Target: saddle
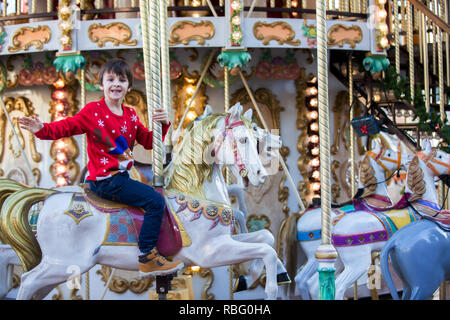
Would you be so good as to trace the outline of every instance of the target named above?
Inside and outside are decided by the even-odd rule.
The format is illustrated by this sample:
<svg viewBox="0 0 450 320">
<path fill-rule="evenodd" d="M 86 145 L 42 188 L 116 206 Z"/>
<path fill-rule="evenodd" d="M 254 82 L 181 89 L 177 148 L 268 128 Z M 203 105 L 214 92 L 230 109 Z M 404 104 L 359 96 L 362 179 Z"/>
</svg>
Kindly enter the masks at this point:
<svg viewBox="0 0 450 320">
<path fill-rule="evenodd" d="M 180 232 L 180 227 L 183 229 L 180 222 L 168 208 L 166 199 L 166 204 L 162 220 L 160 232 L 157 245 L 157 248 L 161 255 L 168 257 L 173 256 L 183 247 L 183 241 Z M 137 233 L 139 235 L 141 228 L 145 211 L 141 208 L 132 208 L 125 204 L 105 199 L 100 197 L 91 190 L 89 184 L 80 184 L 83 196 L 86 201 L 98 210 L 105 213 L 110 213 L 127 208 L 127 211 L 130 216 Z M 154 189 L 164 196 L 162 188 Z"/>
</svg>

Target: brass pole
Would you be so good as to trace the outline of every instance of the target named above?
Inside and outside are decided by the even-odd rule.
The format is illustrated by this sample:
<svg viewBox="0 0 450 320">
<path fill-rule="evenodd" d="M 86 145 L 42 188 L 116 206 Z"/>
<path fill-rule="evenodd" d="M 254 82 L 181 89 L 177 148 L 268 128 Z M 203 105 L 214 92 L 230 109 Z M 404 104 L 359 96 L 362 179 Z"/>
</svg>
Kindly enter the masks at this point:
<svg viewBox="0 0 450 320">
<path fill-rule="evenodd" d="M 314 254 L 319 263 L 319 299 L 324 300 L 334 300 L 335 294 L 335 270 L 334 263 L 338 255 L 331 242 L 331 189 L 330 178 L 331 174 L 330 159 L 330 144 L 328 89 L 328 66 L 326 28 L 326 8 L 324 0 L 316 0 L 317 38 L 317 51 L 318 89 L 319 128 L 320 144 L 320 166 L 321 188 L 321 219 L 322 235 L 321 244 Z"/>
<path fill-rule="evenodd" d="M 425 103 L 426 111 L 429 112 L 430 110 L 430 104 L 429 83 L 429 76 L 428 55 L 428 46 L 426 32 L 427 34 L 426 23 L 426 18 L 425 16 L 422 12 L 421 15 L 422 29 L 423 35 L 422 40 L 423 46 L 422 44 L 423 50 L 423 57 L 424 75 L 424 79 L 425 99 Z"/>
<path fill-rule="evenodd" d="M 410 92 L 411 98 L 412 100 L 412 104 L 414 104 L 415 87 L 415 81 L 414 58 L 414 48 L 413 37 L 412 6 L 410 3 L 407 3 L 407 47 L 409 59 L 409 70 Z"/>
<path fill-rule="evenodd" d="M 161 41 L 161 71 L 161 81 L 163 85 L 162 96 L 162 105 L 166 110 L 170 118 L 172 114 L 171 101 L 171 91 L 170 68 L 170 57 L 168 39 L 168 12 L 167 8 L 168 4 L 168 0 L 161 0 L 160 7 L 160 19 Z M 172 146 L 172 139 L 165 139 L 167 145 L 170 150 Z M 173 129 L 171 125 L 168 134 L 170 138 Z"/>
<path fill-rule="evenodd" d="M 393 13 L 394 11 L 393 18 L 394 35 L 395 55 L 395 69 L 397 74 L 400 74 L 400 31 L 400 27 L 398 15 L 398 0 L 393 0 Z"/>
</svg>

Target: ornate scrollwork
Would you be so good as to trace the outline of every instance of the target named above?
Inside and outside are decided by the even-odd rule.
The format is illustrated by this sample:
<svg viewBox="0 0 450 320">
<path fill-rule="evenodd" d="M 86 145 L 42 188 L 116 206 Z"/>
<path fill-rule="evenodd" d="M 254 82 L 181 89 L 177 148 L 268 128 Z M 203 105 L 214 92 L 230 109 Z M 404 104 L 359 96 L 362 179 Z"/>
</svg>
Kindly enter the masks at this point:
<svg viewBox="0 0 450 320">
<path fill-rule="evenodd" d="M 215 33 L 215 29 L 214 24 L 207 20 L 203 20 L 199 22 L 188 21 L 180 21 L 174 24 L 171 28 L 169 34 L 169 45 L 175 45 L 179 44 L 188 45 L 192 41 L 197 41 L 198 45 L 204 45 L 205 41 L 210 39 L 214 37 Z"/>
<path fill-rule="evenodd" d="M 40 25 L 36 27 L 23 27 L 16 31 L 12 38 L 12 46 L 8 46 L 8 51 L 13 53 L 17 52 L 21 50 L 27 51 L 32 45 L 38 50 L 43 50 L 43 45 L 49 42 L 51 38 L 51 31 L 49 27 Z"/>
<path fill-rule="evenodd" d="M 11 112 L 16 111 L 22 112 L 25 116 L 30 117 L 37 116 L 34 112 L 35 110 L 30 100 L 24 97 L 19 97 L 15 98 L 9 97 L 3 100 L 8 113 L 11 114 Z M 5 139 L 6 119 L 3 109 L 0 109 L 0 161 L 2 160 L 4 152 Z M 30 147 L 31 154 L 33 161 L 40 162 L 42 157 L 40 153 L 37 152 L 35 141 L 35 138 L 33 134 L 27 134 Z M 12 130 L 8 138 L 9 144 L 9 148 L 13 154 L 16 158 L 20 156 L 20 148 L 18 148 L 16 139 L 13 137 Z M 17 134 L 18 134 L 22 148 L 25 149 L 25 142 L 24 135 L 20 127 L 17 122 L 17 117 L 12 117 L 12 121 L 14 125 Z"/>
<path fill-rule="evenodd" d="M 351 48 L 355 48 L 356 44 L 362 41 L 363 35 L 361 28 L 357 25 L 347 26 L 340 24 L 334 24 L 328 31 L 328 46 L 336 46 L 343 47 L 344 44 L 347 43 L 349 44 Z"/>
<path fill-rule="evenodd" d="M 108 289 L 112 291 L 119 294 L 124 293 L 128 290 L 132 291 L 134 293 L 139 294 L 147 291 L 151 286 L 152 288 L 155 278 L 143 278 L 141 279 L 135 278 L 131 280 L 128 280 L 122 277 L 114 275 L 110 282 Z M 112 271 L 111 267 L 107 266 L 102 266 L 96 273 L 101 275 L 101 280 L 105 282 L 105 285 L 108 280 L 110 276 Z"/>
<path fill-rule="evenodd" d="M 115 22 L 103 25 L 99 23 L 94 23 L 89 26 L 88 31 L 88 36 L 91 41 L 97 43 L 98 47 L 101 48 L 105 45 L 106 42 L 112 42 L 114 46 L 118 46 L 120 44 L 130 46 L 134 46 L 137 44 L 137 40 L 130 40 L 132 36 L 132 32 L 129 26 L 121 22 Z"/>
</svg>

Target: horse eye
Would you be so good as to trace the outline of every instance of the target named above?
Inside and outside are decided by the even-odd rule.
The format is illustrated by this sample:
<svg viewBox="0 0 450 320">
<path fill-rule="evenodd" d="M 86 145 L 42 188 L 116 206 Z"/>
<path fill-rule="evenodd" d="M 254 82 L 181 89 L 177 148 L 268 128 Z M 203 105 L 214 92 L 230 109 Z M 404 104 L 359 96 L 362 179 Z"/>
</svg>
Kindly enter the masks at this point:
<svg viewBox="0 0 450 320">
<path fill-rule="evenodd" d="M 242 137 L 244 138 L 240 138 L 239 141 L 242 145 L 243 144 L 247 143 L 248 139 L 247 137 Z"/>
</svg>

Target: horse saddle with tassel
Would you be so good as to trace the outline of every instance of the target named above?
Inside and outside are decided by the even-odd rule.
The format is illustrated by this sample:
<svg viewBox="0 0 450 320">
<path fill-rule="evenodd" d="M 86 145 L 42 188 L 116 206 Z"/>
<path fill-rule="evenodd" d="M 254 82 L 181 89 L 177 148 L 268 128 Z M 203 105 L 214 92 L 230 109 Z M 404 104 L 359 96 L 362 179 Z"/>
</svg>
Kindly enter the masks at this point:
<svg viewBox="0 0 450 320">
<path fill-rule="evenodd" d="M 81 199 L 80 195 L 74 194 L 72 202 L 68 209 L 65 213 L 71 215 L 78 222 L 74 213 L 80 206 L 80 201 L 87 202 L 99 211 L 109 214 L 109 228 L 108 233 L 105 237 L 104 245 L 113 244 L 135 244 L 141 229 L 145 213 L 143 209 L 131 207 L 127 205 L 102 198 L 95 194 L 90 188 L 88 184 L 80 184 L 83 191 Z M 186 241 L 187 234 L 181 235 L 181 232 L 185 232 L 181 223 L 174 213 L 170 211 L 166 200 L 166 204 L 157 245 L 158 250 L 161 255 L 168 257 L 175 255 L 182 247 L 190 244 L 190 240 Z M 156 191 L 163 195 L 163 190 L 160 188 L 155 188 Z"/>
</svg>

